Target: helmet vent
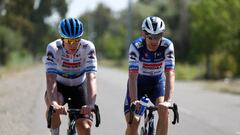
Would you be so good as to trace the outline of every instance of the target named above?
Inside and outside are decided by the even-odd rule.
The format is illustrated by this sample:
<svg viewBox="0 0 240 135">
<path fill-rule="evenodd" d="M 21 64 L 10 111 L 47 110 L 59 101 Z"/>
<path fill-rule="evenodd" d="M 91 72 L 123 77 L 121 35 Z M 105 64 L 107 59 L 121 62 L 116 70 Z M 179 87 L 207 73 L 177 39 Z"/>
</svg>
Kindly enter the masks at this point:
<svg viewBox="0 0 240 135">
<path fill-rule="evenodd" d="M 157 23 L 152 23 L 153 27 L 153 31 L 156 31 L 157 29 Z"/>
<path fill-rule="evenodd" d="M 70 24 L 71 28 L 70 26 L 71 35 L 75 35 L 75 30 L 74 25 L 75 27 L 73 20 L 74 19 L 69 19 Z"/>
<path fill-rule="evenodd" d="M 65 29 L 67 33 L 67 35 L 70 35 L 69 24 L 67 20 L 65 20 L 64 24 L 65 22 Z"/>
<path fill-rule="evenodd" d="M 147 21 L 146 20 L 145 24 L 148 29 L 150 28 Z"/>
</svg>

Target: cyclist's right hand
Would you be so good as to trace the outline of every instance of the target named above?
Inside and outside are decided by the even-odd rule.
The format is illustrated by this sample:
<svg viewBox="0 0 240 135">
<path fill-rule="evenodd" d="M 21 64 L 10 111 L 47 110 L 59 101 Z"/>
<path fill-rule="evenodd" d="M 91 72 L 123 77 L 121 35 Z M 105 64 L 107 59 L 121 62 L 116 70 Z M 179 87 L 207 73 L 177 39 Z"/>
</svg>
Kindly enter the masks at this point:
<svg viewBox="0 0 240 135">
<path fill-rule="evenodd" d="M 130 106 L 134 105 L 135 106 L 134 110 L 138 112 L 140 110 L 141 104 L 140 106 L 140 101 L 139 100 L 135 100 L 131 102 Z"/>
<path fill-rule="evenodd" d="M 53 102 L 52 105 L 56 113 L 61 114 L 67 115 L 67 112 L 64 106 L 60 105 L 56 102 Z"/>
</svg>

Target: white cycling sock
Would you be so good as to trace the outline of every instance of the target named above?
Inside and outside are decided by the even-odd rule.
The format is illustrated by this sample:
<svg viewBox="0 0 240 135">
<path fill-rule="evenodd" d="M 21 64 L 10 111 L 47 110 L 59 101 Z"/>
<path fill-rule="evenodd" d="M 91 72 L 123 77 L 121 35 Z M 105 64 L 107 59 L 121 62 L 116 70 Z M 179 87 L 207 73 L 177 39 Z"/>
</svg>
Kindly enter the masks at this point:
<svg viewBox="0 0 240 135">
<path fill-rule="evenodd" d="M 56 129 L 50 129 L 51 135 L 59 135 L 59 128 L 54 128 Z"/>
</svg>

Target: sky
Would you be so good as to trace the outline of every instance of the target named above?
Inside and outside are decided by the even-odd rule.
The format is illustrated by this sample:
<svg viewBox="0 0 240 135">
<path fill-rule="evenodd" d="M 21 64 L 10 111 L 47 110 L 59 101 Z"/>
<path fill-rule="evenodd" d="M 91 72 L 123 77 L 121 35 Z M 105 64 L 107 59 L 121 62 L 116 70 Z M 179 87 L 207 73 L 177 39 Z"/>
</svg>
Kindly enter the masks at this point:
<svg viewBox="0 0 240 135">
<path fill-rule="evenodd" d="M 108 7 L 113 11 L 116 12 L 124 9 L 128 7 L 128 0 L 72 0 L 72 2 L 69 6 L 69 11 L 67 13 L 67 17 L 77 17 L 81 15 L 85 12 L 94 10 L 99 3 L 102 3 Z"/>
</svg>

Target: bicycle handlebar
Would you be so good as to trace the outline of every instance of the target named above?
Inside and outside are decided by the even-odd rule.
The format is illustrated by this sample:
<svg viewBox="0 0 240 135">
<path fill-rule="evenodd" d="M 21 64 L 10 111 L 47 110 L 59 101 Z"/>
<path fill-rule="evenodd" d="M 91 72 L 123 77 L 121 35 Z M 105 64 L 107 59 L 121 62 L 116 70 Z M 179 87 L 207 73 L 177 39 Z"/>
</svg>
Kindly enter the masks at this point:
<svg viewBox="0 0 240 135">
<path fill-rule="evenodd" d="M 169 109 L 173 109 L 172 110 L 174 114 L 174 118 L 172 122 L 173 126 L 174 125 L 177 123 L 179 123 L 179 118 L 178 107 L 176 103 L 173 103 L 173 106 L 170 106 Z"/>
<path fill-rule="evenodd" d="M 101 122 L 100 113 L 98 105 L 94 105 L 94 107 L 91 111 L 95 114 L 96 120 L 95 126 L 98 127 L 99 127 L 99 126 Z M 47 117 L 47 127 L 50 128 L 51 128 L 51 125 L 52 115 L 55 111 L 52 105 L 51 107 L 50 105 Z M 70 114 L 79 114 L 81 110 L 82 109 L 69 109 L 66 111 Z"/>
<path fill-rule="evenodd" d="M 92 111 L 90 112 L 94 112 L 96 119 L 96 121 L 95 126 L 98 127 L 99 127 L 101 119 L 100 118 L 100 114 L 98 105 L 94 105 L 94 108 L 90 110 Z M 81 110 L 82 109 L 68 109 L 67 112 L 71 114 L 79 114 Z"/>
<path fill-rule="evenodd" d="M 175 125 L 177 123 L 179 123 L 179 118 L 178 107 L 176 103 L 174 103 L 167 108 L 172 110 L 174 115 L 174 120 L 173 118 L 172 124 Z M 135 104 L 131 104 L 130 109 L 130 117 L 128 123 L 131 124 L 132 124 L 134 114 L 136 105 Z M 155 106 L 147 106 L 146 109 L 152 112 L 157 110 L 159 109 Z"/>
</svg>

